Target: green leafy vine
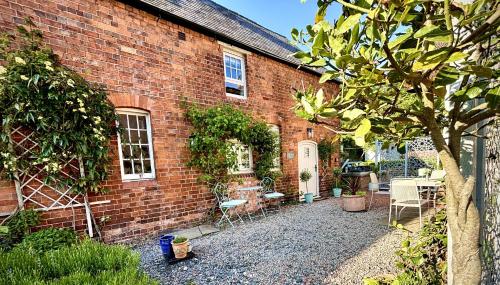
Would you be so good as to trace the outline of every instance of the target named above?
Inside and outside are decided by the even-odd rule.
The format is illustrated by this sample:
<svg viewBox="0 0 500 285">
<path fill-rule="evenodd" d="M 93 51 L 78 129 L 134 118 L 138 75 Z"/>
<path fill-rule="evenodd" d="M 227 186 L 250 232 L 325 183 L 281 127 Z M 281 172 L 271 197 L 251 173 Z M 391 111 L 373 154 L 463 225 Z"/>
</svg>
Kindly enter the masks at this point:
<svg viewBox="0 0 500 285">
<path fill-rule="evenodd" d="M 52 50 L 43 44 L 42 32 L 36 29 L 31 20 L 26 19 L 27 28 L 19 25 L 17 36 L 3 34 L 0 38 L 0 61 L 5 65 L 0 65 L 0 136 L 0 170 L 8 179 L 18 179 L 18 173 L 40 172 L 46 183 L 61 181 L 66 185 L 71 186 L 78 193 L 103 191 L 100 182 L 106 179 L 110 161 L 109 152 L 110 137 L 116 133 L 115 122 L 117 118 L 112 104 L 108 101 L 106 92 L 101 88 L 88 83 L 85 79 L 75 72 L 62 65 Z M 16 153 L 11 133 L 16 127 L 32 132 L 30 139 L 39 144 L 30 150 L 29 156 Z M 78 170 L 71 170 L 64 161 L 81 161 L 85 174 L 82 178 Z M 71 172 L 76 179 L 70 179 L 61 172 Z M 77 162 L 76 169 L 81 165 Z"/>
<path fill-rule="evenodd" d="M 235 150 L 235 141 L 248 146 L 253 151 L 254 171 L 255 175 L 260 179 L 267 176 L 275 178 L 280 174 L 276 171 L 275 159 L 279 152 L 279 146 L 277 138 L 265 122 L 255 120 L 244 112 L 229 105 L 222 105 L 204 109 L 191 104 L 187 109 L 187 117 L 194 128 L 191 134 L 188 145 L 191 155 L 188 165 L 200 169 L 204 174 L 199 179 L 210 184 L 217 182 L 229 182 L 235 178 L 229 170 L 237 168 L 237 154 Z"/>
</svg>

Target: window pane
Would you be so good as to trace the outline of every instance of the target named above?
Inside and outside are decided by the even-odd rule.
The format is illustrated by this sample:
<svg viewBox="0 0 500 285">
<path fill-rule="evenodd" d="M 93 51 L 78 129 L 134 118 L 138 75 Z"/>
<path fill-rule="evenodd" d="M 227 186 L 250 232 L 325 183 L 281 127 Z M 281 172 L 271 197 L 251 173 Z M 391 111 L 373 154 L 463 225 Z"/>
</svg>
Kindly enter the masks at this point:
<svg viewBox="0 0 500 285">
<path fill-rule="evenodd" d="M 132 129 L 137 129 L 137 116 L 133 115 L 128 115 L 129 123 L 129 128 Z"/>
<path fill-rule="evenodd" d="M 120 114 L 119 117 L 119 125 L 124 128 L 128 128 L 127 119 L 127 115 L 123 114 Z"/>
<path fill-rule="evenodd" d="M 243 85 L 234 84 L 234 83 L 227 82 L 225 83 L 226 87 L 226 93 L 237 95 L 244 96 L 244 90 Z"/>
<path fill-rule="evenodd" d="M 236 60 L 236 67 L 237 69 L 241 69 L 241 60 L 237 59 Z"/>
<path fill-rule="evenodd" d="M 126 159 L 126 160 L 123 161 L 124 174 L 133 174 L 132 171 L 132 165 L 131 160 Z"/>
<path fill-rule="evenodd" d="M 139 143 L 139 135 L 137 131 L 138 130 L 130 130 L 130 143 L 137 144 L 135 143 Z"/>
<path fill-rule="evenodd" d="M 147 131 L 139 131 L 140 139 L 141 144 L 147 144 L 148 142 L 148 140 Z"/>
<path fill-rule="evenodd" d="M 147 173 L 151 173 L 151 161 L 149 160 L 144 160 L 143 162 L 144 168 L 144 172 Z"/>
<path fill-rule="evenodd" d="M 236 67 L 235 59 L 231 57 L 230 58 L 230 65 L 232 68 Z"/>
<path fill-rule="evenodd" d="M 230 65 L 230 57 L 226 55 L 225 58 L 225 64 L 228 68 Z"/>
<path fill-rule="evenodd" d="M 144 129 L 144 131 L 147 127 L 146 126 L 146 117 L 144 116 L 138 116 L 139 124 L 139 129 Z"/>
<path fill-rule="evenodd" d="M 132 150 L 133 158 L 136 159 L 140 159 L 141 155 L 141 148 L 137 145 L 132 145 Z"/>
<path fill-rule="evenodd" d="M 236 69 L 231 69 L 231 78 L 236 79 L 237 79 L 237 73 Z"/>
<path fill-rule="evenodd" d="M 144 159 L 145 158 L 150 158 L 149 149 L 150 148 L 146 145 L 142 145 L 141 148 L 142 154 Z"/>
<path fill-rule="evenodd" d="M 231 71 L 230 67 L 226 67 L 225 70 L 226 77 L 230 77 L 231 76 L 231 72 L 230 69 Z"/>
<path fill-rule="evenodd" d="M 241 70 L 238 70 L 237 73 L 237 78 L 238 80 L 242 80 L 242 74 Z"/>
<path fill-rule="evenodd" d="M 125 159 L 129 159 L 131 155 L 130 150 L 130 148 L 128 144 L 122 144 L 122 150 L 123 158 Z"/>
<path fill-rule="evenodd" d="M 141 174 L 143 173 L 141 164 L 140 160 L 134 160 L 134 173 L 137 174 Z"/>
</svg>

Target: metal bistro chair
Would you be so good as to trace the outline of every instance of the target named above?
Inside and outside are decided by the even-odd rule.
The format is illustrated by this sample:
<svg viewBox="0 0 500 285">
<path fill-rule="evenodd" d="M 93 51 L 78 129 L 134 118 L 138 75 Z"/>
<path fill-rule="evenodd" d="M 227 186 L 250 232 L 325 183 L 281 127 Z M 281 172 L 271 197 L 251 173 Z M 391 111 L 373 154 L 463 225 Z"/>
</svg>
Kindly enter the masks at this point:
<svg viewBox="0 0 500 285">
<path fill-rule="evenodd" d="M 234 226 L 231 220 L 231 211 L 229 210 L 235 209 L 240 206 L 244 206 L 249 202 L 244 199 L 234 199 L 230 198 L 230 193 L 229 189 L 227 185 L 222 183 L 217 183 L 212 192 L 213 192 L 216 197 L 219 208 L 222 212 L 222 216 L 217 224 L 219 228 L 225 219 L 233 228 Z M 242 223 L 244 223 L 243 219 L 237 211 L 235 211 L 238 217 Z M 252 219 L 245 206 L 245 209 L 250 220 Z"/>
<path fill-rule="evenodd" d="M 275 183 L 273 179 L 269 177 L 264 177 L 260 183 L 261 188 L 262 186 L 261 193 L 261 199 L 257 199 L 258 202 L 261 210 L 265 218 L 265 212 L 263 208 L 262 201 L 263 200 L 278 200 L 278 211 L 280 211 L 281 210 L 280 203 L 279 199 L 283 198 L 285 196 L 283 193 L 277 192 L 275 190 Z"/>
<path fill-rule="evenodd" d="M 389 189 L 389 184 L 387 183 L 379 182 L 376 174 L 372 172 L 370 174 L 370 181 L 368 185 L 368 189 L 371 193 L 371 195 L 369 205 L 369 211 L 371 208 L 372 202 L 373 200 L 374 192 L 377 192 L 381 190 L 384 191 L 388 191 Z"/>
<path fill-rule="evenodd" d="M 390 201 L 389 222 L 389 226 L 391 222 L 392 211 L 392 207 L 395 206 L 396 222 L 403 209 L 407 207 L 419 208 L 419 217 L 420 227 L 422 227 L 422 206 L 426 204 L 428 205 L 428 214 L 429 212 L 429 199 L 422 199 L 418 190 L 417 182 L 413 179 L 405 179 L 397 178 L 391 180 L 390 191 Z M 402 207 L 398 214 L 398 206 Z"/>
</svg>

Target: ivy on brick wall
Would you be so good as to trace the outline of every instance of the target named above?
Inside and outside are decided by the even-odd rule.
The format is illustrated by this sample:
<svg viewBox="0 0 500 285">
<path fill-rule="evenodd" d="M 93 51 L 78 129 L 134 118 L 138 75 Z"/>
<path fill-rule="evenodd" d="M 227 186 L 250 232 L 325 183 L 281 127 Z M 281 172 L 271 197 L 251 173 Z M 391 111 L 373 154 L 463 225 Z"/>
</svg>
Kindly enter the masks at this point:
<svg viewBox="0 0 500 285">
<path fill-rule="evenodd" d="M 61 180 L 71 185 L 76 192 L 81 193 L 89 191 L 96 192 L 103 191 L 99 184 L 107 177 L 107 168 L 110 162 L 108 147 L 111 135 L 116 133 L 115 124 L 116 116 L 112 104 L 107 100 L 107 96 L 103 89 L 92 85 L 75 72 L 62 65 L 53 51 L 43 44 L 42 32 L 35 27 L 31 20 L 27 18 L 25 26 L 19 26 L 16 36 L 4 34 L 0 37 L 0 104 L 0 170 L 7 178 L 16 179 L 17 173 L 34 171 L 39 172 L 44 177 L 46 182 Z M 11 136 L 12 129 L 22 128 L 32 132 L 30 139 L 36 142 L 38 146 L 33 147 L 29 156 L 20 156 L 15 151 Z M 75 180 L 65 179 L 61 174 L 65 167 L 62 161 L 80 157 L 86 176 Z"/>
<path fill-rule="evenodd" d="M 194 128 L 189 139 L 189 148 L 191 155 L 188 165 L 200 169 L 204 174 L 199 178 L 210 185 L 217 182 L 228 182 L 234 180 L 237 176 L 231 175 L 230 170 L 237 168 L 237 154 L 234 147 L 236 141 L 249 147 L 253 151 L 254 173 L 260 179 L 267 176 L 275 178 L 280 172 L 272 170 L 275 168 L 274 162 L 279 150 L 278 139 L 265 122 L 257 121 L 247 114 L 240 110 L 228 105 L 221 105 L 204 109 L 192 104 L 187 109 L 187 117 Z"/>
</svg>

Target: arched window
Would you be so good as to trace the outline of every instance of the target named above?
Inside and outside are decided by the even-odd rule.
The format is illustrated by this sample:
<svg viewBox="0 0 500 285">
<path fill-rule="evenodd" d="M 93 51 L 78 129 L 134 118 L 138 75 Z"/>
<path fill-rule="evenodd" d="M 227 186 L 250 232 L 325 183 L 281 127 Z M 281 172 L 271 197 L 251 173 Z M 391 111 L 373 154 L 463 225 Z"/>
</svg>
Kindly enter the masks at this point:
<svg viewBox="0 0 500 285">
<path fill-rule="evenodd" d="M 123 130 L 122 134 L 118 134 L 119 160 L 120 158 L 121 175 L 123 180 L 129 180 L 150 179 L 155 177 L 155 173 L 153 153 L 150 117 L 149 113 L 138 109 L 125 108 L 121 108 L 116 110 L 119 117 L 119 124 Z"/>
</svg>

